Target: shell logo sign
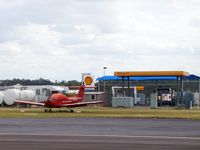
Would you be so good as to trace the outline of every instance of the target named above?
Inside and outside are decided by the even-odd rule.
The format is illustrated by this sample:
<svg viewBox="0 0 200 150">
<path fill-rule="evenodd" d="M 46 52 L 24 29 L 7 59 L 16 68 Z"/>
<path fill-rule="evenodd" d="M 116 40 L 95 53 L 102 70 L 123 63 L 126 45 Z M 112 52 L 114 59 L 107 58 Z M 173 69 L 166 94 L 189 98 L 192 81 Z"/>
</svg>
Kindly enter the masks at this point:
<svg viewBox="0 0 200 150">
<path fill-rule="evenodd" d="M 86 76 L 84 80 L 85 85 L 90 86 L 88 85 L 92 85 L 93 81 L 93 78 L 90 76 Z"/>
<path fill-rule="evenodd" d="M 94 82 L 95 82 L 93 74 L 92 76 L 91 73 L 82 73 L 82 81 L 83 85 L 88 86 L 94 86 Z"/>
</svg>

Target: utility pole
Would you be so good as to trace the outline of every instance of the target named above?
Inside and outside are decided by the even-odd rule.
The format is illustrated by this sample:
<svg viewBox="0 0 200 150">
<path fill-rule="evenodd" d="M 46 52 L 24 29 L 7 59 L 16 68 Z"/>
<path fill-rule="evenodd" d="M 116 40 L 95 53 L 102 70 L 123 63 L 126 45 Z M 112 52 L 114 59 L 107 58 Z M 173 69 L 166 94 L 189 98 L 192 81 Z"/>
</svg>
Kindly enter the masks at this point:
<svg viewBox="0 0 200 150">
<path fill-rule="evenodd" d="M 107 68 L 105 65 L 103 68 L 104 81 L 104 93 L 105 91 L 105 72 Z"/>
</svg>

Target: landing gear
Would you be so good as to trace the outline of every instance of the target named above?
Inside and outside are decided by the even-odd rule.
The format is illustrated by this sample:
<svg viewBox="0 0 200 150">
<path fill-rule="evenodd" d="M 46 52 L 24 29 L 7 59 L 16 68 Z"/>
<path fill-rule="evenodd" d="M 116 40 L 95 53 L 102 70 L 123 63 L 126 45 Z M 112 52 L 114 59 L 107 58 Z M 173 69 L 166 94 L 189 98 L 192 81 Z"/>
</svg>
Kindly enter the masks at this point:
<svg viewBox="0 0 200 150">
<path fill-rule="evenodd" d="M 75 111 L 72 109 L 68 108 L 69 112 L 73 113 Z"/>
<path fill-rule="evenodd" d="M 48 112 L 52 112 L 51 108 L 47 108 L 43 111 Z"/>
<path fill-rule="evenodd" d="M 52 112 L 52 109 L 50 108 L 45 108 L 44 112 Z M 68 110 L 67 111 L 71 113 L 75 112 L 74 111 L 73 109 L 67 108 Z M 63 112 L 61 110 L 58 111 Z"/>
</svg>

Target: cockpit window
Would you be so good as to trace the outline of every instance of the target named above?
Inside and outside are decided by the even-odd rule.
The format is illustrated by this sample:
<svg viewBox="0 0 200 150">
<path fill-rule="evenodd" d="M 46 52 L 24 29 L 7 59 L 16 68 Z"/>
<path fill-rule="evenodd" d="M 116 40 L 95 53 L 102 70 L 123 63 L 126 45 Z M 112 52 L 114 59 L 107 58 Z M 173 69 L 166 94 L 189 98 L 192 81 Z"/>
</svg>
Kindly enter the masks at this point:
<svg viewBox="0 0 200 150">
<path fill-rule="evenodd" d="M 50 97 L 46 100 L 50 101 L 54 100 L 54 99 Z"/>
</svg>

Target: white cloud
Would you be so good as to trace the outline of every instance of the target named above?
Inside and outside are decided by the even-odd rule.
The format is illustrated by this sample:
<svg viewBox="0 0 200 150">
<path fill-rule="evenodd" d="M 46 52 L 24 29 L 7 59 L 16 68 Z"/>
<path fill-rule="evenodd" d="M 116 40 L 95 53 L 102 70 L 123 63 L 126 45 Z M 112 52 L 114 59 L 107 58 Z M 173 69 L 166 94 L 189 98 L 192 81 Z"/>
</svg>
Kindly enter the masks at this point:
<svg viewBox="0 0 200 150">
<path fill-rule="evenodd" d="M 1 4 L 0 9 L 0 22 L 0 54 L 1 62 L 0 67 L 2 71 L 0 78 L 38 78 L 42 77 L 54 80 L 63 80 L 76 79 L 80 80 L 81 72 L 91 72 L 98 76 L 102 75 L 102 66 L 108 66 L 107 73 L 113 74 L 114 70 L 185 70 L 200 75 L 198 67 L 200 54 L 200 45 L 199 41 L 200 37 L 200 2 L 197 0 L 165 0 L 161 1 L 155 0 L 115 0 L 103 1 L 81 0 L 62 0 L 58 1 L 54 0 L 41 1 L 37 0 L 32 0 L 28 1 L 22 0 L 10 1 L 0 0 Z"/>
</svg>

